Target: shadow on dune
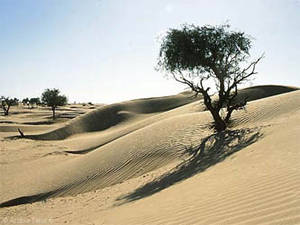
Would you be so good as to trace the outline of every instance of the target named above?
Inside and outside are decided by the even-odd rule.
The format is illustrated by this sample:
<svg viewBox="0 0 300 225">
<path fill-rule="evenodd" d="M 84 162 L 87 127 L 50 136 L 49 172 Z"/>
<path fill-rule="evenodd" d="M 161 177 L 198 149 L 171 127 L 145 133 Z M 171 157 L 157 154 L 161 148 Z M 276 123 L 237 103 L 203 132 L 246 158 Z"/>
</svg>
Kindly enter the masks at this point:
<svg viewBox="0 0 300 225">
<path fill-rule="evenodd" d="M 50 192 L 44 193 L 28 196 L 24 196 L 7 201 L 0 204 L 0 208 L 10 207 L 23 204 L 33 203 L 39 201 L 45 200 L 51 196 L 51 195 L 56 192 L 52 191 L 54 192 Z"/>
<path fill-rule="evenodd" d="M 252 129 L 247 129 L 229 130 L 208 136 L 202 140 L 199 146 L 187 148 L 186 153 L 190 156 L 188 160 L 184 161 L 173 170 L 168 173 L 163 175 L 155 180 L 137 189 L 133 192 L 125 196 L 120 197 L 117 205 L 120 205 L 146 197 L 156 193 L 176 183 L 191 177 L 196 174 L 204 171 L 208 168 L 222 161 L 227 157 L 236 152 L 252 144 L 262 137 L 262 135 L 257 127 Z M 58 189 L 47 192 L 29 196 L 23 196 L 0 203 L 0 208 L 5 207 L 9 207 L 17 205 L 31 203 L 46 200 L 46 199 L 61 196 L 66 190 L 75 185 L 79 186 L 87 180 L 83 180 L 81 181 L 64 186 Z"/>
<path fill-rule="evenodd" d="M 219 133 L 213 134 L 204 138 L 199 146 L 187 148 L 186 151 L 190 156 L 188 160 L 181 163 L 173 170 L 168 173 L 141 187 L 140 187 L 133 192 L 125 196 L 118 198 L 119 202 L 117 205 L 121 205 L 126 203 L 144 198 L 154 194 L 176 183 L 191 177 L 222 161 L 229 156 L 256 142 L 262 135 L 257 127 L 252 129 L 247 129 L 229 130 Z"/>
</svg>

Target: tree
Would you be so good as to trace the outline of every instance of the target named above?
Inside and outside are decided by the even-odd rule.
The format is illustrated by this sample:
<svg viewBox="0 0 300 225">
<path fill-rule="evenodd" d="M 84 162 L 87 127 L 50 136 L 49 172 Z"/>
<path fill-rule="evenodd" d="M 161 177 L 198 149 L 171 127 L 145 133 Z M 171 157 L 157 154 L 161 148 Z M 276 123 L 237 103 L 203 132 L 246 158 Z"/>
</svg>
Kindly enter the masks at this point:
<svg viewBox="0 0 300 225">
<path fill-rule="evenodd" d="M 23 106 L 24 105 L 27 105 L 28 107 L 29 103 L 29 98 L 24 98 L 22 101 Z"/>
<path fill-rule="evenodd" d="M 255 70 L 257 64 L 263 57 L 263 55 L 251 62 L 248 62 L 250 47 L 251 49 L 251 42 L 250 38 L 242 32 L 230 31 L 230 25 L 208 26 L 183 25 L 181 29 L 170 29 L 162 39 L 157 67 L 160 70 L 172 75 L 175 80 L 189 86 L 197 95 L 202 94 L 204 100 L 204 104 L 211 114 L 214 120 L 214 127 L 218 132 L 226 129 L 233 111 L 243 108 L 247 104 L 247 100 L 236 102 L 237 90 L 237 86 L 249 80 L 252 75 L 257 73 Z M 213 101 L 210 91 L 211 89 L 207 83 L 213 83 L 217 92 L 217 99 Z M 225 111 L 225 115 L 222 115 L 221 111 Z"/>
<path fill-rule="evenodd" d="M 55 118 L 55 110 L 58 106 L 62 106 L 67 104 L 67 100 L 66 96 L 62 95 L 59 95 L 60 91 L 57 89 L 46 89 L 42 94 L 42 102 L 46 105 L 50 107 L 51 107 L 53 114 L 53 121 Z"/>
<path fill-rule="evenodd" d="M 40 105 L 41 103 L 40 98 L 36 97 L 38 98 L 30 98 L 29 103 L 33 109 L 34 104 L 35 105 Z"/>
<path fill-rule="evenodd" d="M 4 112 L 4 114 L 6 117 L 9 113 L 10 107 L 14 105 L 17 105 L 19 101 L 17 98 L 11 98 L 2 96 L 1 99 L 1 105 Z"/>
</svg>

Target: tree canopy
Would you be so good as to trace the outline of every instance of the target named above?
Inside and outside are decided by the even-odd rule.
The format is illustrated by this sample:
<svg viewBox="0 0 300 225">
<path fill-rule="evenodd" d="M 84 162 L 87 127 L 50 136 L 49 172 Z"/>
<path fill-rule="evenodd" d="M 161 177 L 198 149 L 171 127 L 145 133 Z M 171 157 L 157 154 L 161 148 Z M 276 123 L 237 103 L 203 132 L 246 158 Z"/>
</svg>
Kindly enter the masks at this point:
<svg viewBox="0 0 300 225">
<path fill-rule="evenodd" d="M 67 100 L 66 96 L 62 95 L 60 95 L 60 91 L 59 90 L 54 88 L 55 89 L 46 89 L 42 94 L 42 101 L 45 105 L 50 106 L 53 112 L 53 119 L 55 119 L 55 110 L 58 106 L 62 106 L 67 104 Z"/>
<path fill-rule="evenodd" d="M 246 101 L 238 103 L 233 103 L 237 94 L 237 86 L 248 80 L 252 75 L 256 74 L 255 68 L 257 63 L 261 60 L 263 56 L 251 62 L 247 62 L 250 55 L 249 51 L 251 47 L 251 39 L 243 32 L 231 31 L 229 25 L 208 26 L 183 25 L 181 29 L 170 29 L 163 38 L 160 49 L 157 68 L 172 75 L 175 80 L 187 85 L 197 94 L 202 94 L 204 98 L 204 103 L 213 116 L 216 130 L 219 131 L 226 129 L 228 123 L 232 112 L 246 105 Z M 212 81 L 215 85 L 215 88 L 218 94 L 218 100 L 213 104 L 209 91 L 212 87 L 206 84 Z M 227 114 L 223 119 L 219 112 L 224 106 L 227 110 Z"/>
<path fill-rule="evenodd" d="M 23 104 L 25 105 L 29 104 L 29 98 L 24 98 L 22 101 Z"/>
<path fill-rule="evenodd" d="M 10 107 L 14 105 L 17 105 L 19 101 L 17 98 L 12 98 L 1 96 L 0 101 L 1 99 L 1 106 L 4 112 L 4 114 L 6 117 L 9 113 Z"/>
<path fill-rule="evenodd" d="M 29 103 L 29 104 L 34 105 L 34 104 L 39 105 L 41 104 L 40 98 L 36 97 L 34 98 L 30 98 Z"/>
</svg>

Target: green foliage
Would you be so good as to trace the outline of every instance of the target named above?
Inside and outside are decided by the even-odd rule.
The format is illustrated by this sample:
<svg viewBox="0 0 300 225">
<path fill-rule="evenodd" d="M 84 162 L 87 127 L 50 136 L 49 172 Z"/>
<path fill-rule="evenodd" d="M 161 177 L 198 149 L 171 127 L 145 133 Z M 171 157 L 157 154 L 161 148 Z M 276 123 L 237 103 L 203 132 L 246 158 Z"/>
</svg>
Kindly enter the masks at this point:
<svg viewBox="0 0 300 225">
<path fill-rule="evenodd" d="M 62 106 L 67 104 L 67 100 L 66 96 L 62 95 L 59 95 L 60 91 L 57 89 L 46 89 L 42 94 L 42 101 L 45 105 L 50 106 L 53 112 L 53 121 L 55 118 L 55 110 L 58 106 Z"/>
<path fill-rule="evenodd" d="M 251 47 L 251 41 L 249 36 L 242 32 L 230 31 L 230 25 L 208 26 L 183 25 L 181 29 L 170 29 L 166 34 L 162 40 L 158 61 L 157 69 L 172 75 L 176 81 L 187 85 L 197 94 L 202 94 L 204 99 L 204 103 L 213 116 L 216 130 L 221 131 L 226 128 L 233 110 L 237 110 L 243 108 L 246 104 L 246 98 L 243 102 L 237 103 L 234 101 L 237 94 L 237 86 L 248 80 L 252 75 L 256 74 L 255 69 L 256 64 L 260 61 L 263 56 L 243 67 L 249 57 L 249 51 Z M 209 93 L 211 86 L 205 87 L 206 83 L 210 84 L 214 83 L 218 94 L 218 99 L 213 103 Z M 223 119 L 220 113 L 220 109 L 226 107 L 227 113 Z"/>
<path fill-rule="evenodd" d="M 4 112 L 4 115 L 7 116 L 9 112 L 10 107 L 16 105 L 18 105 L 19 101 L 17 98 L 12 98 L 1 96 L 0 101 L 1 99 L 1 106 Z"/>
<path fill-rule="evenodd" d="M 182 29 L 170 29 L 167 33 L 162 42 L 160 51 L 158 64 L 159 68 L 172 73 L 181 73 L 185 71 L 201 75 L 210 74 L 212 70 L 217 70 L 223 73 L 224 76 L 228 77 L 233 74 L 240 72 L 239 63 L 245 60 L 249 54 L 249 50 L 251 47 L 251 40 L 242 32 L 229 31 L 229 25 L 213 26 L 205 26 L 201 27 L 193 25 L 183 25 Z"/>
<path fill-rule="evenodd" d="M 29 98 L 24 98 L 22 101 L 23 104 L 25 105 L 29 104 Z"/>
<path fill-rule="evenodd" d="M 46 89 L 42 94 L 42 101 L 44 104 L 53 108 L 55 108 L 59 106 L 62 106 L 67 104 L 67 100 L 66 96 L 62 95 L 59 95 L 60 91 L 57 89 Z"/>
<path fill-rule="evenodd" d="M 10 106 L 17 105 L 19 101 L 17 98 L 12 98 L 1 96 L 1 103 L 3 107 L 3 105 Z"/>
<path fill-rule="evenodd" d="M 29 103 L 32 105 L 37 104 L 35 105 L 40 105 L 41 103 L 40 98 L 36 97 L 38 98 L 30 98 Z"/>
</svg>

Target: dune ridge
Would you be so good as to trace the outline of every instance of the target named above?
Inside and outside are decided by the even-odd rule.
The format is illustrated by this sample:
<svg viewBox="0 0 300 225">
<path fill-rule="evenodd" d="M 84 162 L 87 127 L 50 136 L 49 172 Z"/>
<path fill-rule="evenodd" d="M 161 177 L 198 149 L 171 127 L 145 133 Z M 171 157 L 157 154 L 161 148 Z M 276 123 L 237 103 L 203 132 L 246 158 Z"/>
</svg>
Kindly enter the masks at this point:
<svg viewBox="0 0 300 225">
<path fill-rule="evenodd" d="M 35 135 L 29 135 L 28 138 L 46 140 L 61 140 L 78 133 L 97 131 L 105 130 L 109 128 L 136 117 L 138 114 L 146 114 L 157 113 L 167 111 L 178 107 L 201 99 L 201 97 L 197 98 L 193 98 L 191 92 L 187 92 L 172 96 L 161 97 L 142 99 L 140 99 L 104 106 L 87 114 L 77 118 L 65 126 L 43 134 Z M 246 97 L 250 101 L 275 95 L 297 90 L 297 88 L 291 87 L 271 85 L 266 85 L 262 86 L 256 86 L 240 90 L 237 99 L 237 101 Z"/>
<path fill-rule="evenodd" d="M 87 132 L 98 131 L 104 130 L 123 122 L 135 117 L 138 114 L 147 114 L 156 113 L 169 110 L 194 101 L 198 98 L 193 98 L 191 93 L 187 94 L 185 93 L 172 96 L 161 97 L 141 99 L 133 100 L 125 102 L 112 104 L 110 105 L 104 106 L 89 113 L 75 119 L 65 126 L 43 134 L 37 135 L 31 135 L 27 137 L 29 138 L 47 140 L 59 140 L 64 139 L 72 135 L 79 133 Z"/>
<path fill-rule="evenodd" d="M 132 132 L 152 124 L 156 122 L 173 116 L 177 116 L 183 114 L 195 112 L 205 111 L 205 107 L 201 100 L 191 98 L 190 100 L 191 93 L 186 91 L 185 96 L 189 97 L 188 101 L 193 101 L 191 102 L 179 107 L 173 108 L 170 106 L 165 106 L 165 108 L 172 108 L 171 110 L 163 111 L 160 108 L 161 113 L 156 113 L 144 116 L 135 113 L 131 118 L 129 122 L 125 120 L 121 125 L 118 123 L 114 126 L 101 132 L 96 135 L 84 135 L 76 137 L 76 139 L 64 139 L 63 145 L 68 146 L 69 150 L 65 151 L 68 153 L 79 154 L 85 154 L 93 150 Z M 250 101 L 256 100 L 261 98 L 270 96 L 284 92 L 288 92 L 296 90 L 298 88 L 270 85 L 265 85 L 263 86 L 257 86 L 240 90 L 238 96 L 237 101 L 242 100 L 247 96 Z M 101 115 L 102 109 L 97 110 L 100 112 L 95 121 L 106 119 Z M 129 114 L 133 115 L 133 113 L 128 111 L 120 111 L 120 112 Z M 56 131 L 50 132 L 50 137 L 56 133 Z M 46 133 L 42 135 L 48 137 L 49 133 Z M 168 99 L 163 103 L 169 104 Z M 125 107 L 130 108 L 125 105 L 129 102 L 124 102 Z M 64 131 L 65 129 L 63 126 L 60 130 Z M 135 100 L 134 103 L 139 101 L 141 100 Z M 83 118 L 82 123 L 86 120 Z M 81 121 L 81 117 L 77 119 Z M 144 108 L 143 112 L 147 111 Z M 170 96 L 173 98 L 176 96 Z M 160 103 L 161 99 L 160 97 L 159 101 Z M 111 109 L 108 107 L 108 111 Z M 76 141 L 80 139 L 80 142 Z M 86 115 L 88 117 L 90 116 Z"/>
<path fill-rule="evenodd" d="M 300 90 L 289 88 L 284 90 L 295 90 L 276 95 L 276 86 L 261 87 L 251 88 L 252 100 L 244 110 L 234 112 L 230 129 L 219 134 L 215 134 L 210 127 L 212 120 L 199 99 L 170 110 L 150 111 L 132 108 L 140 105 L 133 102 L 131 107 L 118 109 L 115 113 L 130 111 L 131 115 L 115 125 L 94 133 L 88 126 L 84 134 L 78 133 L 62 140 L 53 140 L 52 143 L 74 147 L 85 141 L 78 149 L 93 145 L 95 148 L 85 154 L 57 156 L 49 155 L 37 160 L 55 160 L 55 156 L 67 158 L 44 168 L 31 162 L 32 170 L 17 174 L 15 182 L 8 185 L 2 184 L 0 200 L 1 208 L 0 215 L 10 214 L 9 209 L 12 205 L 15 213 L 31 217 L 43 214 L 49 215 L 53 205 L 65 209 L 67 205 L 73 207 L 73 213 L 68 214 L 57 210 L 53 215 L 54 222 L 60 223 L 64 220 L 74 222 L 82 221 L 98 224 L 273 224 L 300 224 L 300 200 L 299 146 L 300 118 Z M 25 204 L 50 199 L 48 203 L 35 203 L 29 206 Z M 267 98 L 260 98 L 263 91 L 270 92 Z M 83 116 L 75 120 L 82 122 Z M 112 200 L 106 200 L 113 195 Z M 67 198 L 70 203 L 63 201 Z"/>
<path fill-rule="evenodd" d="M 51 196 L 55 196 L 74 195 L 110 186 L 141 175 L 163 166 L 171 162 L 182 159 L 184 154 L 184 150 L 192 146 L 196 146 L 211 132 L 209 126 L 211 119 L 208 112 L 194 112 L 179 114 L 174 113 L 178 108 L 173 111 L 174 115 L 129 133 L 126 135 L 110 142 L 79 158 L 57 165 L 44 173 L 40 174 L 34 183 L 36 184 L 34 191 L 30 185 L 28 188 L 22 188 L 21 196 L 34 196 L 38 193 L 46 193 L 51 193 Z M 235 120 L 243 123 L 243 127 L 247 123 L 253 125 L 253 121 L 258 122 L 266 121 L 268 119 L 274 119 L 270 115 L 276 109 L 275 113 L 277 116 L 295 110 L 297 111 L 299 107 L 300 91 L 276 96 L 251 102 L 247 108 L 247 112 L 241 111 L 236 112 L 233 116 Z M 80 171 L 75 169 L 80 167 Z"/>
</svg>

